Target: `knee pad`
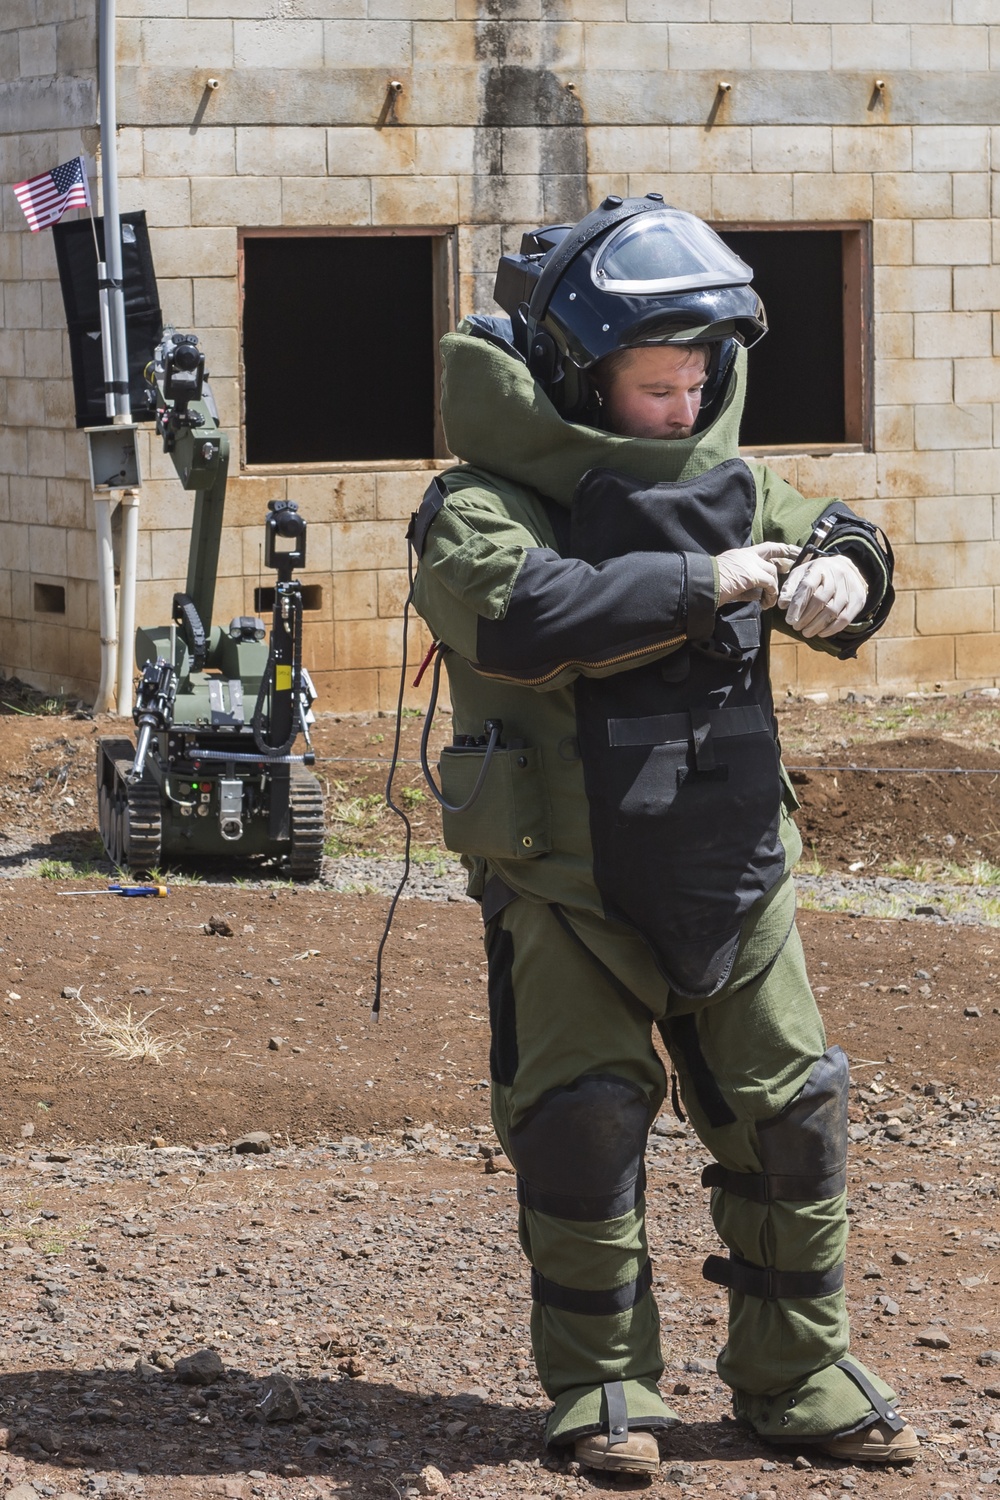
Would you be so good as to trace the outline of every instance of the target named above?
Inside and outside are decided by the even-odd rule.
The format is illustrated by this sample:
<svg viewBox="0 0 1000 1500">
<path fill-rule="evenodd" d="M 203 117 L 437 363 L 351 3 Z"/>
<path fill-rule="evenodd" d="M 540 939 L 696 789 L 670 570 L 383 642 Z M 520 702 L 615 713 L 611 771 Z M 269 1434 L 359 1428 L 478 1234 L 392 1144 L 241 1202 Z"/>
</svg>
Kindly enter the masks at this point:
<svg viewBox="0 0 1000 1500">
<path fill-rule="evenodd" d="M 702 1174 L 703 1185 L 719 1188 L 762 1206 L 774 1202 L 815 1202 L 840 1196 L 846 1187 L 847 1129 L 849 1069 L 846 1055 L 835 1045 L 818 1059 L 800 1093 L 777 1115 L 756 1125 L 762 1172 L 742 1174 L 712 1163 Z M 763 1300 L 827 1297 L 842 1291 L 845 1270 L 842 1263 L 819 1270 L 786 1271 L 756 1266 L 731 1253 L 730 1257 L 709 1256 L 701 1273 L 709 1281 Z"/>
<path fill-rule="evenodd" d="M 649 1107 L 641 1090 L 624 1079 L 605 1075 L 588 1075 L 546 1093 L 510 1135 L 511 1156 L 518 1174 L 518 1200 L 524 1207 L 553 1217 L 590 1222 L 621 1217 L 634 1209 L 642 1197 L 645 1185 L 643 1158 L 649 1125 Z"/>
<path fill-rule="evenodd" d="M 755 1202 L 812 1201 L 839 1196 L 846 1188 L 849 1064 L 841 1047 L 833 1046 L 818 1059 L 800 1093 L 777 1115 L 756 1125 L 762 1171 L 758 1173 L 733 1172 L 713 1163 L 702 1172 L 704 1186 L 719 1187 Z"/>
<path fill-rule="evenodd" d="M 761 1159 L 772 1199 L 823 1199 L 837 1196 L 846 1189 L 849 1069 L 848 1059 L 840 1047 L 834 1046 L 819 1058 L 800 1093 L 772 1120 L 761 1122 L 757 1128 Z"/>
</svg>

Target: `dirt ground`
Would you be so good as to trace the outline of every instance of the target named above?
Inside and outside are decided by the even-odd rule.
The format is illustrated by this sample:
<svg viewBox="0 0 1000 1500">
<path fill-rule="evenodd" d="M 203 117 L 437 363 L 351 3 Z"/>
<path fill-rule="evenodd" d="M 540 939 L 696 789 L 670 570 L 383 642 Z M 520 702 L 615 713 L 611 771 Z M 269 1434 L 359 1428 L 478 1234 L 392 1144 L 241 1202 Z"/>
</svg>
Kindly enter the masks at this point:
<svg viewBox="0 0 1000 1500">
<path fill-rule="evenodd" d="M 7 711 L 0 728 L 0 1255 L 5 1315 L 0 1325 L 0 1476 L 14 1500 L 45 1496 L 398 1496 L 433 1492 L 432 1465 L 461 1500 L 574 1496 L 631 1487 L 552 1462 L 537 1441 L 544 1404 L 527 1355 L 528 1284 L 516 1243 L 513 1178 L 484 1170 L 494 1148 L 488 1120 L 486 988 L 475 906 L 462 902 L 402 902 L 388 953 L 384 1019 L 371 1022 L 372 964 L 386 903 L 313 886 L 173 883 L 165 901 L 60 894 L 104 885 L 94 834 L 93 739 L 113 724 Z M 931 921 L 878 921 L 805 911 L 800 926 L 829 1033 L 852 1056 L 849 1297 L 858 1353 L 897 1383 L 903 1408 L 924 1436 L 924 1458 L 912 1472 L 889 1475 L 765 1448 L 734 1424 L 711 1361 L 724 1338 L 724 1294 L 699 1278 L 701 1259 L 718 1248 L 698 1177 L 706 1156 L 688 1127 L 665 1112 L 650 1140 L 650 1229 L 668 1365 L 663 1387 L 682 1420 L 648 1495 L 798 1496 L 962 1500 L 1000 1491 L 1000 1321 L 996 1301 L 1000 1143 L 1000 931 Z M 939 774 L 953 767 L 1000 770 L 1000 722 L 994 700 L 783 706 L 780 721 L 813 860 L 830 870 L 959 867 L 1000 860 L 996 778 Z M 321 719 L 316 738 L 335 811 L 332 850 L 398 850 L 396 827 L 376 810 L 393 721 Z M 415 719 L 406 720 L 402 779 L 421 846 L 436 849 L 435 816 L 418 792 Z M 197 1349 L 217 1350 L 226 1368 L 209 1386 L 182 1384 L 172 1364 Z M 146 1061 L 115 1055 L 109 1028 L 127 1009 L 145 1031 Z M 270 1134 L 267 1154 L 241 1154 L 232 1143 L 251 1130 Z M 298 1388 L 270 1412 L 275 1369 Z M 817 768 L 851 764 L 890 768 L 882 774 Z"/>
<path fill-rule="evenodd" d="M 783 752 L 802 805 L 799 821 L 810 858 L 828 869 L 875 874 L 920 865 L 932 872 L 984 860 L 1000 865 L 1000 700 L 986 697 L 941 697 L 819 704 L 801 700 L 780 701 L 777 709 Z M 121 719 L 28 714 L 15 708 L 0 681 L 0 874 L 37 873 L 40 860 L 84 862 L 102 857 L 97 835 L 94 754 L 98 736 L 124 732 Z M 398 854 L 401 847 L 400 823 L 385 809 L 383 796 L 394 731 L 395 718 L 321 715 L 313 731 L 318 773 L 325 784 L 330 853 Z M 439 812 L 425 788 L 418 757 L 423 718 L 405 713 L 395 794 L 412 821 L 416 849 L 427 854 L 441 850 Z M 450 731 L 450 718 L 441 712 L 431 730 L 431 763 Z M 880 775 L 851 767 L 885 768 Z"/>
</svg>

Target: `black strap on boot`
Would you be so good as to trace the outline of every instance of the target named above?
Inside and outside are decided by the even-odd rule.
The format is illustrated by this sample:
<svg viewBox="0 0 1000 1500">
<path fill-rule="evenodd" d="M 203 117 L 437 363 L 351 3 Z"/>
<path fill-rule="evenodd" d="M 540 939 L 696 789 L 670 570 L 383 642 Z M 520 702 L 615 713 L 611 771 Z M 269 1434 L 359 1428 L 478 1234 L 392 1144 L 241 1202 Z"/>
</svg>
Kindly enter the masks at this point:
<svg viewBox="0 0 1000 1500">
<path fill-rule="evenodd" d="M 861 1390 L 868 1399 L 877 1415 L 893 1432 L 900 1432 L 907 1423 L 876 1389 L 865 1373 L 848 1358 L 836 1362 L 836 1367 L 842 1370 Z"/>
<path fill-rule="evenodd" d="M 629 1435 L 627 1405 L 623 1383 L 619 1381 L 604 1383 L 603 1391 L 607 1417 L 608 1435 L 608 1448 L 628 1442 Z"/>
</svg>

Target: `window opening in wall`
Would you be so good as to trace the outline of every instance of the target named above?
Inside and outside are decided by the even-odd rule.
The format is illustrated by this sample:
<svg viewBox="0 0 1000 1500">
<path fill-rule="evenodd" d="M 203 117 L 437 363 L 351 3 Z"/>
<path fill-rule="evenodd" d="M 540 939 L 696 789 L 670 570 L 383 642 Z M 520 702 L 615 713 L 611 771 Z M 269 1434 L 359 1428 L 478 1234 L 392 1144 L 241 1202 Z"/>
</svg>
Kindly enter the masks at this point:
<svg viewBox="0 0 1000 1500">
<path fill-rule="evenodd" d="M 869 225 L 829 226 L 717 227 L 722 238 L 754 269 L 754 284 L 764 302 L 769 324 L 769 334 L 750 351 L 747 399 L 740 442 L 750 448 L 824 448 L 848 445 L 871 447 L 870 310 Z"/>
<path fill-rule="evenodd" d="M 33 604 L 35 613 L 64 615 L 66 612 L 65 587 L 60 585 L 48 584 L 35 581 L 33 585 Z"/>
<path fill-rule="evenodd" d="M 243 237 L 243 371 L 246 462 L 250 465 L 324 464 L 357 461 L 426 460 L 445 453 L 437 419 L 437 339 L 447 326 L 449 307 L 445 270 L 450 260 L 448 235 L 424 233 L 372 234 L 246 232 Z"/>
<path fill-rule="evenodd" d="M 323 606 L 323 590 L 320 584 L 303 584 L 301 588 L 303 611 L 320 611 Z M 254 609 L 257 614 L 266 615 L 273 612 L 276 592 L 274 587 L 255 587 L 254 592 Z"/>
</svg>

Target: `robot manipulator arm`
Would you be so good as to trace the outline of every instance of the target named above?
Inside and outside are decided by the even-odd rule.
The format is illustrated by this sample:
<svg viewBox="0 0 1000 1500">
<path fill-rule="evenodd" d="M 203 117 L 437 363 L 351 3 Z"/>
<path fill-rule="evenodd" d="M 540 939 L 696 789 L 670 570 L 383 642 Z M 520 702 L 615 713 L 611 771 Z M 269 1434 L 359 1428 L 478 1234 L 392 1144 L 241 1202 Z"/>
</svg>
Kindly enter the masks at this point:
<svg viewBox="0 0 1000 1500">
<path fill-rule="evenodd" d="M 164 452 L 172 452 L 180 435 L 197 428 L 218 427 L 218 414 L 207 379 L 205 357 L 196 335 L 170 331 L 163 338 L 146 373 L 156 392 L 157 428 L 164 440 Z"/>
<path fill-rule="evenodd" d="M 178 683 L 176 671 L 171 663 L 162 656 L 153 661 L 146 661 L 137 689 L 133 718 L 138 730 L 137 749 L 129 779 L 134 784 L 142 779 L 150 741 L 154 733 L 167 730 L 171 725 Z"/>
</svg>

